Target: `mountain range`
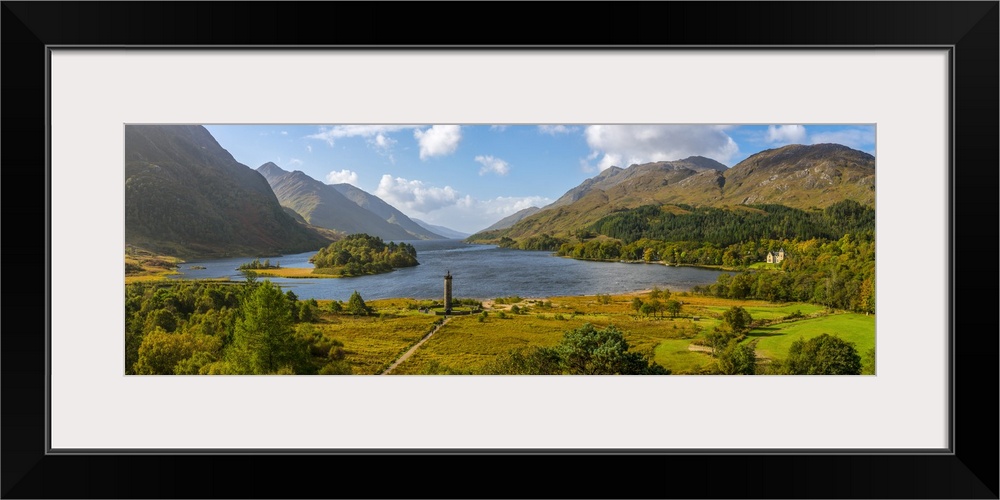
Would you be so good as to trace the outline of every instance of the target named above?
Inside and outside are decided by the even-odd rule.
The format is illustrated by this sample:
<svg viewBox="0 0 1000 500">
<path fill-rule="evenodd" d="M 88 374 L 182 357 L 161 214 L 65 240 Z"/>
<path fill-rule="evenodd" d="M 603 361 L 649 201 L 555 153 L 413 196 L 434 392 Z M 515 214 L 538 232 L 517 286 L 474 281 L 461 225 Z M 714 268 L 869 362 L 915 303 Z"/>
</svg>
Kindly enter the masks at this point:
<svg viewBox="0 0 1000 500">
<path fill-rule="evenodd" d="M 326 184 L 298 171 L 285 171 L 270 161 L 254 170 L 236 161 L 204 127 L 184 125 L 129 125 L 125 127 L 125 243 L 162 254 L 188 258 L 277 255 L 315 250 L 346 234 L 365 233 L 389 241 L 464 238 L 466 234 L 410 218 L 380 198 L 349 184 Z M 871 207 L 875 200 L 875 157 L 839 144 L 788 145 L 754 154 L 730 168 L 714 160 L 698 156 L 607 169 L 586 180 L 544 208 L 530 207 L 504 218 L 471 237 L 470 241 L 495 241 L 503 237 L 519 239 L 541 235 L 572 236 L 610 213 L 646 205 L 666 206 L 685 205 L 717 207 L 762 204 L 778 204 L 801 209 L 823 208 L 847 198 Z"/>
<path fill-rule="evenodd" d="M 125 244 L 159 253 L 186 258 L 214 258 L 249 255 L 274 255 L 315 250 L 329 243 L 330 239 L 314 229 L 297 222 L 283 210 L 265 179 L 251 168 L 236 161 L 212 136 L 204 127 L 189 125 L 126 125 L 124 129 L 124 172 Z"/>
<path fill-rule="evenodd" d="M 631 165 L 627 168 L 611 167 L 571 189 L 553 203 L 505 228 L 491 227 L 469 238 L 475 241 L 497 240 L 502 237 L 517 239 L 546 234 L 554 236 L 569 236 L 613 212 L 645 205 L 665 205 L 724 206 L 762 204 L 779 204 L 802 209 L 822 208 L 847 198 L 866 205 L 873 205 L 875 198 L 875 157 L 836 143 L 811 145 L 791 145 L 765 151 L 752 155 L 731 168 L 711 159 L 695 156 L 680 160 Z"/>
<path fill-rule="evenodd" d="M 505 217 L 492 225 L 482 230 L 481 232 L 489 231 L 508 228 L 523 219 L 536 213 L 541 210 L 539 207 L 533 207 L 535 206 L 520 210 L 509 216 Z"/>
<path fill-rule="evenodd" d="M 398 225 L 411 235 L 411 239 L 448 239 L 444 236 L 434 232 L 425 226 L 418 223 L 378 197 L 347 183 L 332 185 L 335 189 L 357 205 L 377 215 L 390 224 Z"/>
<path fill-rule="evenodd" d="M 446 239 L 411 220 L 401 212 L 379 198 L 349 184 L 328 185 L 300 171 L 287 171 L 270 162 L 260 166 L 257 170 L 268 182 L 281 205 L 292 209 L 311 225 L 351 234 L 364 233 L 390 241 L 425 239 Z"/>
<path fill-rule="evenodd" d="M 468 233 L 460 232 L 443 226 L 431 224 L 416 218 L 412 218 L 410 219 L 428 230 L 441 235 L 449 239 L 463 239 L 471 235 Z"/>
</svg>

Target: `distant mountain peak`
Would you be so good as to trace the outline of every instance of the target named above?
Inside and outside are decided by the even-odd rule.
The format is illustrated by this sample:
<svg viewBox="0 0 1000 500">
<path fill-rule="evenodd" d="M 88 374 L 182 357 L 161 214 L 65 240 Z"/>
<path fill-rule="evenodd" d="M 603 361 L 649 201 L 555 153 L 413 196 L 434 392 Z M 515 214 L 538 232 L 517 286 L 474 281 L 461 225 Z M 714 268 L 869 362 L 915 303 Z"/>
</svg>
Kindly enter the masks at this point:
<svg viewBox="0 0 1000 500">
<path fill-rule="evenodd" d="M 288 173 L 288 171 L 284 170 L 272 162 L 268 162 L 255 169 L 260 173 L 267 179 L 284 175 Z"/>
<path fill-rule="evenodd" d="M 377 196 L 367 192 L 349 183 L 328 184 L 328 185 L 362 208 L 375 214 L 389 223 L 400 227 L 411 235 L 412 239 L 447 239 L 446 235 L 438 233 L 414 221 L 397 209 Z"/>
<path fill-rule="evenodd" d="M 709 158 L 698 156 L 692 156 L 685 159 L 666 161 L 659 161 L 640 164 L 633 164 L 624 169 L 616 166 L 609 167 L 593 177 L 584 180 L 581 184 L 571 189 L 554 202 L 543 208 L 554 208 L 571 204 L 598 190 L 603 191 L 622 185 L 634 187 L 639 184 L 651 184 L 657 186 L 678 182 L 684 178 L 706 171 L 723 172 L 729 170 L 727 166 Z"/>
<path fill-rule="evenodd" d="M 856 166 L 874 168 L 874 156 L 868 153 L 854 149 L 844 145 L 833 143 L 822 143 L 813 145 L 793 144 L 771 149 L 765 150 L 750 156 L 732 168 L 743 168 L 763 162 L 772 163 L 783 163 L 792 167 L 800 167 L 817 163 L 825 163 L 831 160 L 852 164 Z"/>
<path fill-rule="evenodd" d="M 431 224 L 416 218 L 409 218 L 414 222 L 420 225 L 428 230 L 441 235 L 449 239 L 462 239 L 470 236 L 469 234 L 451 229 L 443 226 Z"/>
<path fill-rule="evenodd" d="M 492 225 L 478 232 L 482 232 L 500 229 L 505 229 L 511 227 L 519 221 L 536 213 L 542 209 L 533 206 L 521 210 L 500 220 Z"/>
<path fill-rule="evenodd" d="M 273 163 L 269 162 L 258 168 L 258 172 L 263 175 L 281 204 L 292 209 L 311 225 L 345 233 L 364 233 L 395 241 L 422 239 L 445 239 L 445 237 L 421 226 L 411 220 L 404 214 L 382 200 L 348 183 L 327 184 L 313 178 L 301 170 L 285 171 Z"/>
<path fill-rule="evenodd" d="M 726 171 L 729 167 L 713 159 L 702 156 L 696 156 L 690 156 L 681 160 L 677 160 L 677 162 L 689 163 L 703 168 L 721 171 Z"/>
</svg>

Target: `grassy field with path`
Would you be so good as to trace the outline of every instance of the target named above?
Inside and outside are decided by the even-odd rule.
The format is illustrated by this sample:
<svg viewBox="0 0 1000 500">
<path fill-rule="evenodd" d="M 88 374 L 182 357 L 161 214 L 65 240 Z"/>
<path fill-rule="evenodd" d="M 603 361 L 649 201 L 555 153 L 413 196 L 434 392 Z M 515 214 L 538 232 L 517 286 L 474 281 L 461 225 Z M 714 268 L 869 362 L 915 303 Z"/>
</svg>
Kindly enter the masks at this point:
<svg viewBox="0 0 1000 500">
<path fill-rule="evenodd" d="M 647 317 L 637 314 L 632 305 L 633 298 L 649 301 L 649 293 L 539 298 L 500 298 L 484 302 L 487 317 L 480 319 L 480 315 L 454 316 L 406 360 L 393 370 L 392 374 L 475 374 L 497 356 L 512 351 L 557 345 L 564 333 L 589 323 L 601 329 L 612 324 L 623 332 L 632 350 L 643 354 L 676 374 L 698 374 L 711 372 L 715 362 L 709 350 L 701 345 L 710 331 L 721 323 L 722 313 L 732 306 L 743 306 L 753 318 L 770 324 L 753 329 L 744 342 L 759 340 L 756 349 L 759 358 L 783 359 L 793 341 L 829 333 L 854 344 L 860 356 L 875 345 L 875 317 L 826 309 L 821 306 L 803 303 L 770 303 L 763 301 L 743 301 L 676 293 L 664 300 L 677 300 L 683 303 L 680 315 L 672 319 L 667 313 Z M 442 317 L 418 311 L 427 302 L 408 299 L 371 300 L 377 315 L 372 317 L 353 317 L 348 315 L 324 313 L 314 325 L 328 337 L 343 342 L 346 355 L 356 374 L 378 374 L 428 333 Z M 320 301 L 324 310 L 329 301 Z"/>
</svg>

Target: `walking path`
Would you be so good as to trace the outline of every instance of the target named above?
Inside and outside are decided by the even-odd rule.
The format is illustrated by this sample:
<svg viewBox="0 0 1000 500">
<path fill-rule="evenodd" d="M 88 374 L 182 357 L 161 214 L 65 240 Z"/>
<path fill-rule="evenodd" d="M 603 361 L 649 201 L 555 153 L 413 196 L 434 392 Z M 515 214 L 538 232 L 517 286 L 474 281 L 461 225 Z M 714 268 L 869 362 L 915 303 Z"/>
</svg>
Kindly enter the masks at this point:
<svg viewBox="0 0 1000 500">
<path fill-rule="evenodd" d="M 437 325 L 434 329 L 408 350 L 399 358 L 390 365 L 381 375 L 386 375 L 391 373 L 395 368 L 406 360 L 425 342 L 442 327 L 449 322 L 451 318 L 450 316 L 446 316 L 441 324 Z"/>
</svg>

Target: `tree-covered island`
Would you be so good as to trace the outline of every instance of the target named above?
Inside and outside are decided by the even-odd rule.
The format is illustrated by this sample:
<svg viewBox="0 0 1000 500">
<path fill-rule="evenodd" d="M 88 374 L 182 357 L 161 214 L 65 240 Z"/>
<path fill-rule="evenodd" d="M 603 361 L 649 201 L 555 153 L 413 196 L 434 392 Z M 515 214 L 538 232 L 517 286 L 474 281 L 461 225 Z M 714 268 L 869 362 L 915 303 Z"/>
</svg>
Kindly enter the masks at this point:
<svg viewBox="0 0 1000 500">
<path fill-rule="evenodd" d="M 411 244 L 391 242 L 387 244 L 380 238 L 366 234 L 352 234 L 318 251 L 310 260 L 315 266 L 314 274 L 353 276 L 376 274 L 389 272 L 396 268 L 418 266 L 415 249 Z"/>
</svg>

